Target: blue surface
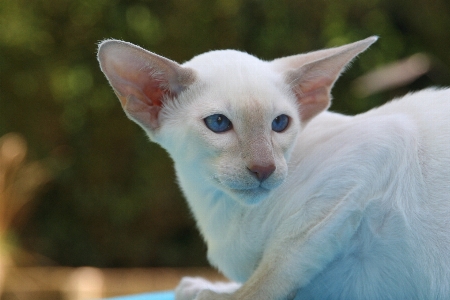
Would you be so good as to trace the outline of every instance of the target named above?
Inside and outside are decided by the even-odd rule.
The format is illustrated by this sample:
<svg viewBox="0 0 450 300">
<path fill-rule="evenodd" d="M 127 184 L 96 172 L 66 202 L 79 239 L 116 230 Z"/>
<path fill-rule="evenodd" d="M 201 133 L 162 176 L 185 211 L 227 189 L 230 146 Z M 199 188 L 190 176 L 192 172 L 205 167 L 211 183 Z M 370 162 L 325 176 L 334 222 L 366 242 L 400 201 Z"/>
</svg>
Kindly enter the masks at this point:
<svg viewBox="0 0 450 300">
<path fill-rule="evenodd" d="M 171 290 L 166 292 L 161 292 L 144 294 L 134 295 L 125 296 L 110 298 L 107 299 L 110 300 L 174 300 L 174 294 Z"/>
</svg>

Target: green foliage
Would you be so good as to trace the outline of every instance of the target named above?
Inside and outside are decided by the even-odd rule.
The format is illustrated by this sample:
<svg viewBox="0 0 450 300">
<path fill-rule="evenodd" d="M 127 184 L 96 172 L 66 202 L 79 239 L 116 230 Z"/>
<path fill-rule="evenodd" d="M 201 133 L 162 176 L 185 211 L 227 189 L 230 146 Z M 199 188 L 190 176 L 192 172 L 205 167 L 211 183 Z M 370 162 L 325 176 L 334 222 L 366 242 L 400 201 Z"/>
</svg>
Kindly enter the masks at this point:
<svg viewBox="0 0 450 300">
<path fill-rule="evenodd" d="M 29 143 L 31 155 L 37 158 L 52 156 L 59 162 L 57 177 L 40 199 L 32 217 L 15 230 L 25 248 L 49 257 L 59 264 L 72 265 L 121 266 L 204 265 L 204 249 L 180 192 L 176 186 L 170 160 L 158 146 L 148 143 L 142 131 L 125 117 L 116 98 L 99 69 L 96 59 L 96 43 L 105 38 L 124 39 L 180 62 L 211 49 L 233 48 L 246 51 L 264 59 L 269 59 L 344 44 L 373 35 L 380 35 L 380 41 L 359 58 L 335 87 L 333 109 L 347 113 L 357 113 L 382 103 L 402 90 L 375 95 L 365 99 L 358 99 L 349 88 L 356 77 L 379 66 L 419 52 L 426 52 L 434 58 L 435 71 L 411 86 L 416 89 L 430 84 L 448 85 L 450 58 L 447 52 L 450 35 L 450 3 L 446 0 L 365 0 L 361 1 L 251 0 L 150 0 L 146 1 L 104 0 L 1 0 L 0 5 L 0 135 L 13 131 L 22 133 Z"/>
</svg>

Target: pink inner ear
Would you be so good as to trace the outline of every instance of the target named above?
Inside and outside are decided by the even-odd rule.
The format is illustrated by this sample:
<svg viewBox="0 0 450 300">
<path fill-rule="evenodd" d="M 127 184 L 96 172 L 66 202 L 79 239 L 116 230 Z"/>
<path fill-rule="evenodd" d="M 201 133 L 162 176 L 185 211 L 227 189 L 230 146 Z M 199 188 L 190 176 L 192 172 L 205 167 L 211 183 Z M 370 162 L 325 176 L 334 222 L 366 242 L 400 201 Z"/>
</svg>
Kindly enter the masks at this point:
<svg viewBox="0 0 450 300">
<path fill-rule="evenodd" d="M 160 125 L 158 117 L 165 98 L 173 98 L 187 86 L 194 82 L 194 73 L 192 70 L 183 68 L 177 63 L 133 45 L 125 42 L 110 40 L 100 44 L 98 57 L 102 70 L 105 74 L 121 102 L 123 108 L 129 117 L 146 129 L 155 129 Z"/>
<path fill-rule="evenodd" d="M 116 76 L 111 78 L 111 82 L 121 103 L 123 108 L 128 115 L 130 117 L 140 124 L 154 129 L 158 127 L 158 114 L 163 104 L 163 98 L 167 96 L 171 97 L 173 94 L 163 88 L 164 84 L 162 80 L 153 78 L 142 72 L 123 72 L 120 77 Z"/>
<path fill-rule="evenodd" d="M 141 124 L 145 124 L 155 130 L 159 126 L 158 117 L 159 112 L 163 104 L 163 97 L 172 97 L 171 91 L 165 90 L 161 87 L 163 84 L 161 80 L 155 80 L 154 78 L 150 78 L 146 82 L 142 83 L 141 82 L 140 95 L 127 98 L 127 102 L 124 106 L 125 111 L 133 118 Z"/>
<path fill-rule="evenodd" d="M 164 96 L 172 97 L 172 93 L 168 90 L 163 89 L 164 85 L 163 80 L 152 77 L 143 72 L 122 72 L 120 77 L 118 76 L 111 77 L 111 82 L 114 88 L 115 89 L 123 107 L 126 107 L 129 97 L 132 95 L 148 106 L 162 107 Z"/>
<path fill-rule="evenodd" d="M 145 96 L 146 96 L 144 101 L 146 100 L 150 100 L 150 103 L 147 102 L 146 104 L 150 106 L 156 106 L 161 107 L 162 105 L 162 99 L 164 96 L 164 94 L 168 94 L 168 92 L 164 93 L 164 92 L 160 86 L 160 82 L 155 81 L 147 83 L 148 84 L 143 87 L 143 92 Z"/>
<path fill-rule="evenodd" d="M 324 77 L 319 77 L 305 80 L 299 83 L 299 86 L 295 90 L 298 102 L 300 105 L 300 113 L 302 122 L 307 122 L 322 111 L 328 108 L 330 102 L 330 98 L 329 91 L 333 82 L 326 76 L 322 76 Z"/>
<path fill-rule="evenodd" d="M 297 95 L 298 100 L 300 104 L 300 114 L 302 122 L 307 122 L 315 116 L 324 110 L 328 108 L 330 102 L 328 93 L 328 89 L 325 87 L 321 87 L 317 89 L 305 94 Z"/>
</svg>

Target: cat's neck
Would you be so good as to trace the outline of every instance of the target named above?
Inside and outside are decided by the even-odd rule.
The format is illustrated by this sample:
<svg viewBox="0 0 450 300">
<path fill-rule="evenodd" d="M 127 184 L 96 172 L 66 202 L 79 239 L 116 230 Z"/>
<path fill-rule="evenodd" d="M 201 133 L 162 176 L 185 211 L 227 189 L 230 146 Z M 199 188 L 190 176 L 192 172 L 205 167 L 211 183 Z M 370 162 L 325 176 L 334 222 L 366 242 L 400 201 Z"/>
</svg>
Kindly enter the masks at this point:
<svg viewBox="0 0 450 300">
<path fill-rule="evenodd" d="M 188 176 L 184 175 L 191 173 L 188 166 L 186 166 L 181 163 L 176 163 L 175 167 L 178 177 L 178 181 L 183 191 L 191 210 L 200 224 L 200 228 L 208 225 L 215 217 L 217 222 L 231 220 L 241 210 L 245 208 L 225 193 L 203 179 L 194 175 Z"/>
</svg>

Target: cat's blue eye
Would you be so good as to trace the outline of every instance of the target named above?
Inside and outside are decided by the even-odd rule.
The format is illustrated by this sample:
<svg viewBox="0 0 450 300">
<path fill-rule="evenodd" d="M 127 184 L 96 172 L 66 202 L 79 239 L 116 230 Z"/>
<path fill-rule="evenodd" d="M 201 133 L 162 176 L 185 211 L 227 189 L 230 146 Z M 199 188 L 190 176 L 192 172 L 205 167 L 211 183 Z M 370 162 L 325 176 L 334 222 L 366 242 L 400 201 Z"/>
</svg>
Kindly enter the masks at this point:
<svg viewBox="0 0 450 300">
<path fill-rule="evenodd" d="M 229 130 L 232 128 L 232 124 L 230 120 L 225 116 L 221 114 L 215 114 L 210 116 L 209 116 L 204 119 L 205 125 L 212 131 L 216 133 L 221 133 Z"/>
<path fill-rule="evenodd" d="M 280 132 L 284 131 L 287 127 L 289 123 L 289 118 L 287 115 L 283 114 L 278 116 L 272 121 L 272 130 L 276 132 Z"/>
</svg>

